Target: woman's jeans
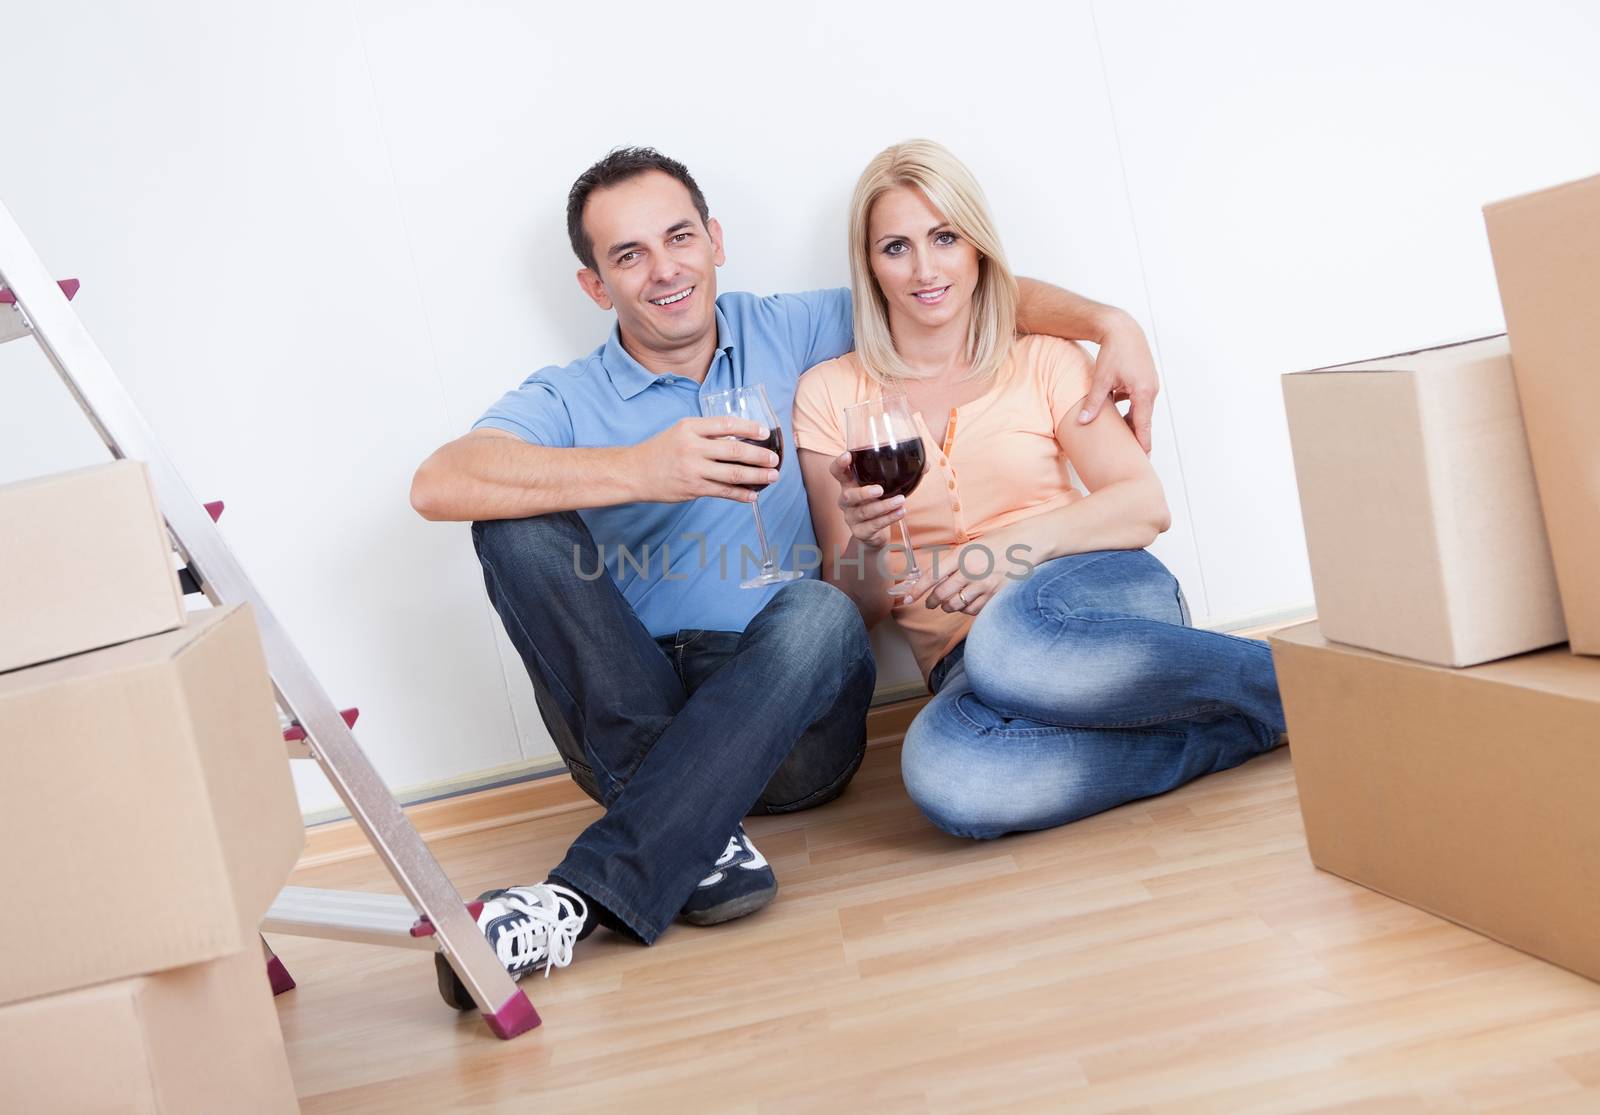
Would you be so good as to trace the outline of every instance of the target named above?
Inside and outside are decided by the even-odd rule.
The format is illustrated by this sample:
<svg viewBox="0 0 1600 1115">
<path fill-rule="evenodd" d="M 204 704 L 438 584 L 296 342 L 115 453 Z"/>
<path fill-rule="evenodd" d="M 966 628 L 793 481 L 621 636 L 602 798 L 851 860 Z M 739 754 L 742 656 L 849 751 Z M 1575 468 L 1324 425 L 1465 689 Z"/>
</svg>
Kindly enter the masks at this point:
<svg viewBox="0 0 1600 1115">
<path fill-rule="evenodd" d="M 980 613 L 965 642 L 940 661 L 929 681 L 936 694 L 909 727 L 902 753 L 903 777 L 911 797 L 937 827 L 955 835 L 983 839 L 1014 831 L 1050 828 L 1178 787 L 1203 774 L 1229 769 L 1279 744 L 1285 722 L 1269 648 L 1262 642 L 1192 628 L 1178 582 L 1156 557 L 1142 550 L 1086 552 L 1041 563 L 1029 579 L 1005 585 Z"/>
<path fill-rule="evenodd" d="M 686 631 L 659 641 L 651 637 L 608 576 L 585 580 L 577 571 L 600 567 L 593 541 L 579 515 L 564 513 L 473 524 L 472 533 L 490 597 L 529 673 L 544 721 L 578 784 L 606 808 L 605 815 L 584 830 L 549 876 L 594 898 L 624 928 L 648 944 L 671 922 L 714 863 L 747 811 L 778 812 L 814 806 L 837 796 L 859 767 L 865 746 L 865 714 L 876 682 L 874 664 L 862 619 L 843 592 L 812 578 L 791 582 L 776 592 L 743 632 Z"/>
</svg>

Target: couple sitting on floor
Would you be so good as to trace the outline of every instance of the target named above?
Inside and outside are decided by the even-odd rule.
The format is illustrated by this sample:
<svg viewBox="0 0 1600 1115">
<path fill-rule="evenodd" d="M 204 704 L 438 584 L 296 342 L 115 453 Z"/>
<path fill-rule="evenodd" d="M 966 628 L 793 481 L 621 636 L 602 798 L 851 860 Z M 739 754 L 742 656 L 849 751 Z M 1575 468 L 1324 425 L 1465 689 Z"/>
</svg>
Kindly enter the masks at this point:
<svg viewBox="0 0 1600 1115">
<path fill-rule="evenodd" d="M 851 289 L 767 296 L 715 293 L 724 235 L 686 167 L 649 149 L 616 150 L 581 175 L 568 195 L 568 230 L 585 293 L 617 317 L 609 340 L 583 359 L 535 373 L 417 470 L 411 501 L 428 519 L 469 520 L 490 597 L 531 676 L 541 713 L 575 780 L 606 809 L 540 883 L 488 892 L 478 922 L 512 974 L 569 964 L 575 944 L 600 924 L 649 945 L 676 918 L 707 926 L 753 912 L 773 900 L 777 880 L 741 826 L 745 815 L 805 809 L 836 798 L 861 764 L 875 669 L 866 629 L 892 613 L 907 634 L 933 697 L 908 729 L 901 760 L 909 796 L 941 830 L 976 839 L 1063 824 L 1234 766 L 1279 744 L 1285 724 L 1266 644 L 1193 628 L 1178 581 L 1145 549 L 1170 523 L 1161 485 L 1146 455 L 1156 376 L 1142 335 L 1127 314 L 1011 274 L 978 183 L 944 147 L 919 140 L 885 149 L 858 181 L 849 215 Z M 926 449 L 926 475 L 908 497 L 860 485 L 850 465 L 843 408 L 887 395 L 905 395 Z M 821 552 L 820 577 L 741 589 L 758 491 L 767 540 L 791 569 L 798 554 Z M 772 452 L 759 421 L 702 415 L 702 395 L 761 384 L 778 423 L 792 432 Z M 907 525 L 917 573 L 890 534 Z M 1114 390 L 1134 400 L 1127 423 L 1109 403 Z M 1096 366 L 1073 339 L 1101 345 Z"/>
</svg>

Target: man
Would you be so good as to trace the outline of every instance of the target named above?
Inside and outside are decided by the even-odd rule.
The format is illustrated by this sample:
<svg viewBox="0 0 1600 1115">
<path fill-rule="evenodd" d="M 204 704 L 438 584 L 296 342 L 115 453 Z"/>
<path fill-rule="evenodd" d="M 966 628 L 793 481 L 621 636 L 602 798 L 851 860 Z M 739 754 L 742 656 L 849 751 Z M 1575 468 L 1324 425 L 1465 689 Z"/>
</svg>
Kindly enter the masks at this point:
<svg viewBox="0 0 1600 1115">
<path fill-rule="evenodd" d="M 747 504 L 760 492 L 768 539 L 786 560 L 815 541 L 791 438 L 780 456 L 752 442 L 768 435 L 755 421 L 699 417 L 701 393 L 763 383 L 781 426 L 788 426 L 799 373 L 852 348 L 849 294 L 843 290 L 767 297 L 716 293 L 716 270 L 724 261 L 723 232 L 685 166 L 646 147 L 615 150 L 580 176 L 568 197 L 568 230 L 584 293 L 617 318 L 609 342 L 571 365 L 542 369 L 489 409 L 470 433 L 435 452 L 415 474 L 411 502 L 429 520 L 469 520 L 489 594 L 527 668 L 545 721 L 575 780 L 607 809 L 540 884 L 488 892 L 478 921 L 512 974 L 570 963 L 573 945 L 600 923 L 648 944 L 676 917 L 707 925 L 743 916 L 772 901 L 777 880 L 739 824 L 747 813 L 806 809 L 837 797 L 860 764 L 875 671 L 863 624 L 846 596 L 813 577 L 753 590 L 738 587 L 755 535 Z M 1087 422 L 1115 387 L 1133 397 L 1131 419 L 1146 445 L 1156 377 L 1142 335 L 1126 314 L 1024 279 L 1022 326 L 1103 345 Z"/>
</svg>

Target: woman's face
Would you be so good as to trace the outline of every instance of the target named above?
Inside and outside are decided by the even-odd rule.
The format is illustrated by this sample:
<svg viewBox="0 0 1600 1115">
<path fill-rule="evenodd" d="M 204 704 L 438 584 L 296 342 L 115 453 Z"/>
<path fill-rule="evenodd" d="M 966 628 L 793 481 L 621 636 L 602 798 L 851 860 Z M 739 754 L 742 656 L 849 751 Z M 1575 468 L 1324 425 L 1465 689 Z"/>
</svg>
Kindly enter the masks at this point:
<svg viewBox="0 0 1600 1115">
<path fill-rule="evenodd" d="M 979 274 L 978 250 L 952 228 L 917 188 L 899 185 L 879 196 L 868 212 L 867 247 L 872 272 L 888 306 L 891 318 L 930 328 L 968 317 Z"/>
</svg>

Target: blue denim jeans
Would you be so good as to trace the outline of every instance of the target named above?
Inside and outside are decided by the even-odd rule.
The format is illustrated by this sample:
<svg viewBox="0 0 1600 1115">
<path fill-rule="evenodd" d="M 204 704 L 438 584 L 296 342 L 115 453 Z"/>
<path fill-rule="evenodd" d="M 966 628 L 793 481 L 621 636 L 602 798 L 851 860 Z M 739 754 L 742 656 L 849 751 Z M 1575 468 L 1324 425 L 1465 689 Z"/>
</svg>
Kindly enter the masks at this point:
<svg viewBox="0 0 1600 1115">
<path fill-rule="evenodd" d="M 1065 824 L 1126 802 L 1169 791 L 1203 774 L 1225 770 L 1276 746 L 1285 723 L 1269 648 L 1262 642 L 1193 629 L 1177 580 L 1155 557 L 1142 550 L 1086 552 L 1041 563 L 1029 579 L 1005 585 L 979 614 L 964 642 L 938 663 L 929 681 L 936 694 L 910 725 L 902 752 L 903 777 L 910 796 L 938 827 L 955 835 L 980 839 Z"/>
<path fill-rule="evenodd" d="M 562 513 L 523 519 L 477 522 L 471 530 L 489 595 L 528 670 L 543 718 L 576 781 L 605 807 L 605 814 L 584 831 L 549 875 L 595 899 L 610 917 L 601 919 L 649 944 L 670 924 L 747 812 L 782 812 L 819 804 L 838 795 L 860 765 L 865 745 L 865 716 L 875 684 L 875 666 L 860 615 L 842 592 L 814 579 L 790 582 L 739 632 L 685 631 L 661 641 L 651 637 L 608 575 L 586 581 L 577 571 L 599 569 L 593 539 L 577 514 Z"/>
</svg>

